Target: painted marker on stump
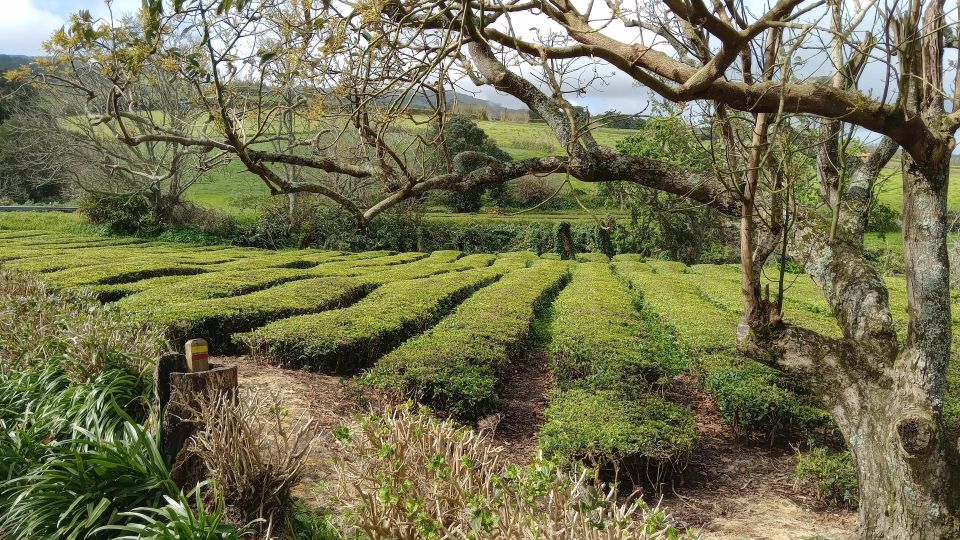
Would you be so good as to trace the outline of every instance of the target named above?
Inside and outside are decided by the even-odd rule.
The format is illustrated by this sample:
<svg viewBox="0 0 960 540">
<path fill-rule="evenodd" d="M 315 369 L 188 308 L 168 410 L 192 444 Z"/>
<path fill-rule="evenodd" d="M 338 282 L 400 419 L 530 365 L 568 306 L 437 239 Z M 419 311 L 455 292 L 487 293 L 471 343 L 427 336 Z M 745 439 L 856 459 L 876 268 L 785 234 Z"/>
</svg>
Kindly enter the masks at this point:
<svg viewBox="0 0 960 540">
<path fill-rule="evenodd" d="M 187 367 L 189 372 L 193 373 L 207 371 L 209 370 L 209 364 L 208 360 L 209 356 L 207 340 L 202 339 L 193 339 L 186 342 L 185 347 L 185 354 L 187 361 Z"/>
</svg>

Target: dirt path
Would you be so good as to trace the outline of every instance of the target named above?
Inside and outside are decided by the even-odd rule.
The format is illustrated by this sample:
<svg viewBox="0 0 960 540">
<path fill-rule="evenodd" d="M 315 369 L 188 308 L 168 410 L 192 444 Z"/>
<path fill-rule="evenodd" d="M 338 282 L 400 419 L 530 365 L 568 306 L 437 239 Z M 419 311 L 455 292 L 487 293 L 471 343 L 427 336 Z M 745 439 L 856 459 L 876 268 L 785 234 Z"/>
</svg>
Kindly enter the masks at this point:
<svg viewBox="0 0 960 540">
<path fill-rule="evenodd" d="M 680 523 L 702 531 L 702 538 L 722 540 L 803 540 L 818 538 L 842 540 L 853 538 L 855 516 L 853 512 L 819 508 L 812 498 L 796 490 L 792 478 L 794 463 L 792 450 L 734 436 L 721 422 L 715 405 L 709 397 L 698 391 L 692 381 L 680 377 L 668 397 L 693 407 L 700 431 L 700 442 L 681 482 L 667 489 L 660 505 Z M 277 392 L 293 419 L 303 413 L 317 420 L 321 429 L 320 439 L 312 452 L 305 477 L 295 493 L 309 504 L 321 507 L 325 504 L 324 487 L 330 479 L 329 461 L 337 447 L 331 431 L 364 410 L 361 399 L 349 378 L 255 364 L 247 358 L 228 358 L 219 361 L 238 364 L 242 388 Z M 546 357 L 541 351 L 533 351 L 516 365 L 505 380 L 502 394 L 503 404 L 499 414 L 481 421 L 479 427 L 493 430 L 495 442 L 504 446 L 511 461 L 528 464 L 536 453 L 538 433 L 553 384 Z"/>
<path fill-rule="evenodd" d="M 501 384 L 501 408 L 496 418 L 486 419 L 478 423 L 480 428 L 491 427 L 494 431 L 494 442 L 506 448 L 507 458 L 514 463 L 527 464 L 535 457 L 538 444 L 537 435 L 544 421 L 544 411 L 549 403 L 550 393 L 554 387 L 554 379 L 549 369 L 547 356 L 544 351 L 537 349 L 529 351 L 521 360 L 516 362 Z M 488 423 L 495 423 L 495 426 L 487 426 Z"/>
<path fill-rule="evenodd" d="M 295 421 L 302 415 L 315 420 L 319 427 L 319 439 L 313 448 L 306 467 L 304 477 L 294 494 L 313 507 L 321 508 L 325 505 L 324 488 L 331 476 L 330 461 L 336 449 L 336 442 L 333 436 L 333 429 L 344 424 L 363 411 L 361 402 L 348 378 L 299 370 L 291 370 L 269 365 L 259 365 L 245 356 L 226 359 L 220 358 L 218 362 L 237 363 L 241 389 L 264 391 L 278 394 L 281 402 L 289 412 L 291 421 Z"/>
<path fill-rule="evenodd" d="M 794 483 L 795 453 L 790 448 L 736 436 L 721 420 L 718 409 L 712 398 L 699 390 L 689 376 L 679 376 L 667 397 L 692 407 L 701 436 L 681 484 L 668 489 L 661 503 L 675 519 L 701 529 L 705 538 L 724 540 L 744 539 L 785 540 L 820 538 L 839 540 L 853 538 L 856 515 L 853 511 L 821 508 L 815 499 L 797 489 Z"/>
</svg>

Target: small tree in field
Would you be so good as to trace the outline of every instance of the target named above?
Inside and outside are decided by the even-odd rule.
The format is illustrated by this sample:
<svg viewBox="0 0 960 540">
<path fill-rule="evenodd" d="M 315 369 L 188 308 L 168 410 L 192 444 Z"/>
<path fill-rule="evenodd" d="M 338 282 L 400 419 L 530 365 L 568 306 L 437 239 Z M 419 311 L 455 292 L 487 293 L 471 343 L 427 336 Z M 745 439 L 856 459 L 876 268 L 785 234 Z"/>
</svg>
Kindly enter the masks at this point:
<svg viewBox="0 0 960 540">
<path fill-rule="evenodd" d="M 463 192 L 532 174 L 565 173 L 587 182 L 625 181 L 689 199 L 739 220 L 744 316 L 737 338 L 745 354 L 782 368 L 810 386 L 831 413 L 854 456 L 861 488 L 859 519 L 861 538 L 954 538 L 960 516 L 956 435 L 942 416 L 952 338 L 946 203 L 950 159 L 960 121 L 960 97 L 946 49 L 956 47 L 957 21 L 943 0 L 877 3 L 872 1 L 771 0 L 767 6 L 745 1 L 592 2 L 564 0 L 384 1 L 146 0 L 143 36 L 100 32 L 100 22 L 88 21 L 52 45 L 79 53 L 114 39 L 99 65 L 111 83 L 104 118 L 131 147 L 167 142 L 231 155 L 263 180 L 273 193 L 315 192 L 341 205 L 362 225 L 403 201 L 437 189 Z M 598 143 L 591 130 L 598 124 L 572 103 L 613 69 L 668 101 L 701 108 L 713 127 L 711 168 L 694 169 L 654 158 L 627 154 Z M 467 79 L 517 98 L 542 120 L 560 143 L 563 154 L 504 162 L 473 147 L 450 157 L 450 167 L 437 172 L 428 166 L 435 145 L 409 128 L 424 123 L 444 123 L 450 114 L 441 96 Z M 902 337 L 894 326 L 886 284 L 864 257 L 863 238 L 877 174 L 898 149 L 902 149 L 903 218 L 908 324 Z M 769 257 L 787 245 L 820 287 L 844 333 L 838 339 L 785 323 L 780 305 L 761 295 L 761 269 Z M 195 122 L 179 125 L 128 107 L 146 57 L 159 59 L 191 87 Z M 295 110 L 316 127 L 277 149 L 266 149 L 276 117 L 289 110 L 264 81 L 281 60 L 294 67 L 298 90 L 312 106 Z M 801 128 L 816 135 L 817 186 L 797 198 L 795 181 L 776 148 L 781 136 Z M 853 128 L 880 136 L 878 147 L 867 157 L 851 158 L 845 146 Z M 368 182 L 362 196 L 345 193 L 331 177 L 347 177 Z M 866 64 L 879 67 L 886 82 L 872 89 L 860 82 Z M 427 119 L 410 115 L 410 105 L 417 96 L 433 97 Z M 318 173 L 310 180 L 286 177 L 276 171 L 287 164 Z M 202 45 L 188 52 L 176 45 L 183 35 L 192 35 Z"/>
<path fill-rule="evenodd" d="M 432 126 L 427 135 L 427 140 L 435 140 L 440 143 L 437 158 L 437 169 L 451 173 L 454 169 L 453 158 L 466 151 L 477 151 L 500 161 L 508 161 L 512 158 L 495 143 L 471 118 L 461 115 L 449 117 L 444 124 L 436 124 Z M 456 212 L 475 212 L 481 209 L 483 193 L 488 189 L 484 186 L 478 186 L 466 191 L 453 193 L 451 201 Z"/>
</svg>

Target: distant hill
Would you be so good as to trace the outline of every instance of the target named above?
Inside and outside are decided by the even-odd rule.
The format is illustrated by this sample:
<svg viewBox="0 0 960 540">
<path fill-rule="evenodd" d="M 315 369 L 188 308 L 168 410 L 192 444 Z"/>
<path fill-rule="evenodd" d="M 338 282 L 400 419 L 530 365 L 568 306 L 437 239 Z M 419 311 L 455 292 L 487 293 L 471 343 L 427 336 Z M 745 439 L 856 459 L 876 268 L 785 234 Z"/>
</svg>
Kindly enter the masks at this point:
<svg viewBox="0 0 960 540">
<path fill-rule="evenodd" d="M 35 61 L 36 57 L 29 56 L 15 55 L 0 54 L 0 74 L 1 74 L 7 71 L 15 69 L 25 64 L 28 64 Z"/>
<path fill-rule="evenodd" d="M 465 105 L 479 105 L 483 106 L 489 111 L 496 113 L 504 110 L 509 111 L 526 111 L 526 108 L 520 109 L 514 109 L 480 98 L 459 92 L 447 91 L 445 97 L 447 104 L 459 103 Z M 410 100 L 410 106 L 413 108 L 426 108 L 434 106 L 435 99 L 422 95 L 418 95 Z"/>
</svg>

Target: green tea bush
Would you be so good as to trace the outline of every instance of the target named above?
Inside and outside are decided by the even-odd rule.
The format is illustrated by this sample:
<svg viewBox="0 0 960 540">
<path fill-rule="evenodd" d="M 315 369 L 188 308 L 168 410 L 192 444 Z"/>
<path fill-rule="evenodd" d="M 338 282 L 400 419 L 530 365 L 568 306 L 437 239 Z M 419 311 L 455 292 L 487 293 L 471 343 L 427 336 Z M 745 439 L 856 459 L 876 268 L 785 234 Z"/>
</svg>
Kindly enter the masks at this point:
<svg viewBox="0 0 960 540">
<path fill-rule="evenodd" d="M 643 303 L 674 329 L 681 343 L 689 350 L 706 352 L 734 349 L 736 332 L 739 320 L 738 316 L 705 301 L 696 287 L 696 275 L 684 273 L 689 268 L 681 263 L 661 261 L 639 262 L 621 261 L 613 264 L 617 274 L 624 278 L 635 292 L 642 297 Z"/>
<path fill-rule="evenodd" d="M 180 343 L 187 339 L 201 337 L 206 339 L 213 351 L 220 355 L 238 351 L 232 340 L 233 334 L 251 330 L 275 320 L 333 309 L 348 305 L 360 299 L 374 288 L 371 284 L 352 278 L 331 277 L 297 280 L 259 291 L 237 296 L 203 299 L 183 303 L 173 302 L 154 305 L 150 309 L 128 310 L 136 317 L 150 320 L 166 329 L 171 342 Z"/>
<path fill-rule="evenodd" d="M 616 392 L 574 389 L 560 393 L 553 398 L 545 413 L 546 421 L 540 432 L 540 445 L 546 457 L 564 460 L 581 460 L 605 470 L 645 471 L 659 477 L 662 467 L 685 464 L 699 435 L 691 413 L 685 406 L 668 402 L 656 394 L 647 394 L 637 399 L 625 399 Z"/>
<path fill-rule="evenodd" d="M 706 390 L 714 396 L 722 416 L 731 426 L 742 431 L 764 433 L 771 436 L 786 435 L 822 435 L 832 439 L 835 435 L 833 423 L 828 413 L 815 405 L 805 392 L 790 383 L 781 371 L 752 360 L 735 358 L 725 355 L 700 356 L 694 363 L 693 370 L 700 379 Z"/>
<path fill-rule="evenodd" d="M 134 296 L 119 303 L 136 317 L 153 321 L 167 329 L 167 335 L 171 341 L 176 342 L 195 337 L 204 337 L 218 353 L 238 352 L 231 335 L 263 326 L 274 320 L 340 308 L 355 302 L 379 286 L 396 281 L 424 278 L 439 274 L 487 267 L 495 259 L 491 255 L 472 255 L 454 261 L 459 252 L 436 252 L 429 257 L 407 264 L 368 268 L 369 273 L 354 277 L 329 277 L 298 279 L 245 294 L 183 301 L 183 289 L 169 300 L 161 302 L 139 300 Z M 250 272 L 249 288 L 260 288 L 269 276 L 268 272 Z M 157 296 L 151 293 L 143 296 L 153 299 Z M 230 281 L 224 279 L 218 286 Z"/>
<path fill-rule="evenodd" d="M 56 271 L 46 275 L 45 279 L 58 286 L 76 288 L 98 284 L 116 284 L 137 281 L 153 277 L 166 276 L 189 276 L 203 273 L 208 271 L 201 266 L 180 263 L 175 261 L 149 260 L 140 262 L 114 262 L 89 266 L 74 267 Z"/>
<path fill-rule="evenodd" d="M 564 460 L 583 460 L 604 470 L 643 471 L 658 478 L 665 467 L 685 463 L 698 434 L 691 412 L 683 406 L 670 403 L 650 391 L 651 385 L 679 371 L 683 362 L 682 353 L 653 317 L 641 314 L 631 291 L 612 273 L 608 263 L 578 263 L 570 285 L 562 291 L 554 305 L 551 327 L 552 340 L 549 348 L 558 389 L 545 413 L 547 420 L 540 433 L 540 443 L 545 455 Z"/>
<path fill-rule="evenodd" d="M 815 447 L 809 452 L 799 454 L 795 473 L 797 480 L 802 483 L 811 486 L 817 498 L 826 503 L 841 506 L 855 507 L 858 505 L 859 493 L 857 472 L 850 453 L 846 451 L 835 451 L 822 447 Z"/>
<path fill-rule="evenodd" d="M 572 281 L 555 301 L 550 350 L 553 370 L 561 389 L 573 388 L 615 390 L 626 396 L 642 394 L 663 377 L 677 373 L 680 351 L 665 337 L 669 337 L 638 311 L 633 293 L 612 273 L 608 264 L 599 262 L 578 264 Z"/>
<path fill-rule="evenodd" d="M 136 312 L 141 318 L 148 319 L 153 312 L 170 310 L 174 305 L 212 298 L 222 298 L 250 293 L 284 283 L 310 277 L 310 273 L 306 270 L 282 268 L 268 268 L 256 270 L 240 270 L 217 272 L 211 272 L 170 281 L 120 300 L 117 305 L 128 312 Z"/>
<path fill-rule="evenodd" d="M 249 347 L 253 354 L 276 362 L 336 371 L 351 371 L 369 366 L 373 361 L 411 336 L 424 330 L 435 323 L 473 292 L 499 278 L 505 271 L 493 267 L 414 280 L 398 281 L 379 288 L 359 302 L 343 309 L 279 320 L 253 331 L 237 335 L 235 339 Z"/>
<path fill-rule="evenodd" d="M 494 284 L 482 289 L 467 300 L 434 328 L 411 340 L 381 359 L 365 380 L 376 386 L 427 402 L 467 420 L 476 420 L 494 411 L 498 405 L 497 385 L 509 364 L 521 354 L 527 342 L 535 319 L 566 281 L 569 273 L 567 264 L 553 261 L 542 261 L 529 268 L 513 271 Z"/>
<path fill-rule="evenodd" d="M 735 268 L 727 266 L 702 266 L 688 267 L 680 263 L 653 261 L 646 263 L 618 261 L 613 266 L 643 298 L 644 303 L 656 312 L 657 316 L 675 332 L 679 341 L 689 352 L 692 359 L 691 369 L 709 393 L 714 395 L 724 421 L 744 432 L 762 433 L 769 436 L 813 436 L 833 440 L 836 436 L 835 427 L 827 412 L 817 407 L 805 389 L 793 383 L 780 371 L 751 360 L 739 359 L 735 339 L 739 316 L 735 310 L 742 309 L 738 300 L 739 285 Z M 809 321 L 823 329 L 836 331 L 836 323 L 829 327 L 823 316 L 807 311 Z M 803 309 L 794 309 L 792 313 L 804 313 Z"/>
</svg>

